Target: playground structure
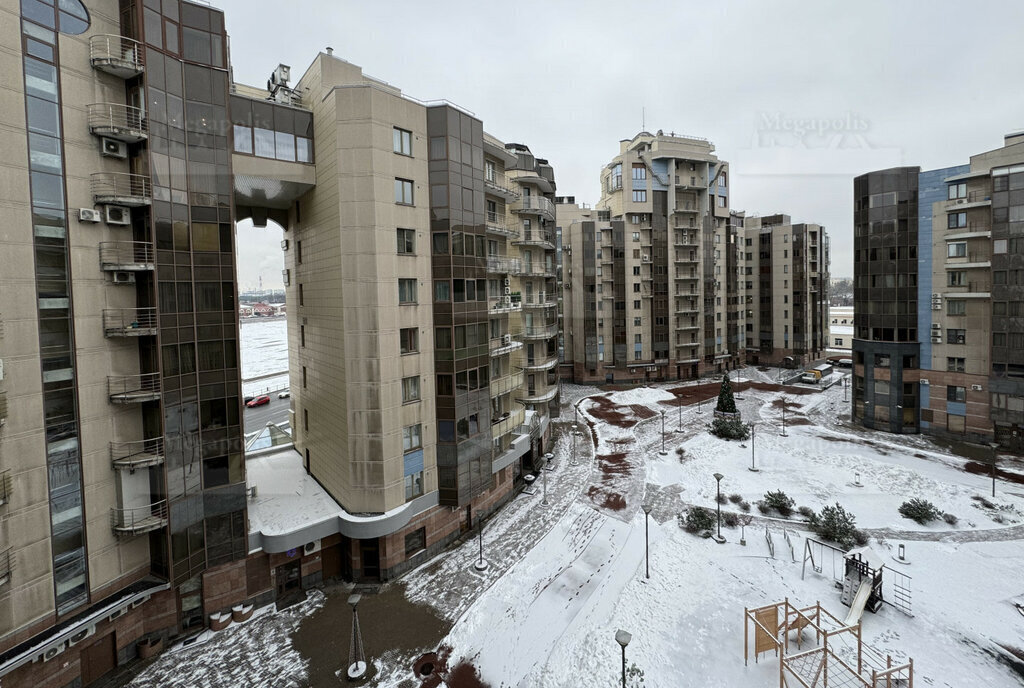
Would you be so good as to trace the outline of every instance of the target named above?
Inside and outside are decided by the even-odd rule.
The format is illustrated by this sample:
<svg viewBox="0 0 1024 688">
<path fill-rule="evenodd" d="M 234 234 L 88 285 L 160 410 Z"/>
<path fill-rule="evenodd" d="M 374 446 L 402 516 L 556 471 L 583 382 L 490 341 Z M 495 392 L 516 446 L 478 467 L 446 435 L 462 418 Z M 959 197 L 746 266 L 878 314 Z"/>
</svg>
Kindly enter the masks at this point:
<svg viewBox="0 0 1024 688">
<path fill-rule="evenodd" d="M 779 688 L 913 688 L 913 659 L 895 665 L 891 656 L 881 654 L 862 641 L 860 622 L 848 625 L 824 609 L 819 603 L 800 609 L 787 600 L 755 609 L 744 609 L 744 660 L 747 665 L 752 650 L 756 663 L 763 652 L 774 651 L 779 658 Z M 803 638 L 805 629 L 814 631 L 813 647 L 804 651 L 802 644 L 812 642 Z M 791 635 L 795 636 L 796 652 L 791 652 Z M 749 645 L 753 628 L 753 648 Z"/>
<path fill-rule="evenodd" d="M 837 587 L 842 590 L 841 599 L 843 604 L 851 607 L 851 616 L 856 611 L 856 618 L 849 618 L 849 626 L 857 621 L 865 608 L 876 613 L 883 603 L 890 605 L 908 616 L 913 616 L 911 609 L 911 577 L 904 572 L 885 565 L 883 559 L 875 552 L 867 547 L 846 550 L 812 538 L 806 538 L 801 579 L 805 577 L 809 561 L 814 572 L 831 578 Z M 888 599 L 884 593 L 887 587 L 890 594 Z"/>
</svg>

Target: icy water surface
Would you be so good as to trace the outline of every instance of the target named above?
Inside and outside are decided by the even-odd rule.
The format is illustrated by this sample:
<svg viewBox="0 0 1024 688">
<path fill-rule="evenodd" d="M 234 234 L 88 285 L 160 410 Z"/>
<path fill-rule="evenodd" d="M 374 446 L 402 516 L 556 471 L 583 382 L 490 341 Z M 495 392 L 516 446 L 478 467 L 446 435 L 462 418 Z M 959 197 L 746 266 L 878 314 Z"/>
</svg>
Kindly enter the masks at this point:
<svg viewBox="0 0 1024 688">
<path fill-rule="evenodd" d="M 263 379 L 243 386 L 246 395 L 258 389 L 287 386 L 288 352 L 287 345 L 287 321 L 284 317 L 269 319 L 243 319 L 240 323 L 240 342 L 242 373 L 243 381 L 275 373 L 283 373 L 279 378 Z"/>
</svg>

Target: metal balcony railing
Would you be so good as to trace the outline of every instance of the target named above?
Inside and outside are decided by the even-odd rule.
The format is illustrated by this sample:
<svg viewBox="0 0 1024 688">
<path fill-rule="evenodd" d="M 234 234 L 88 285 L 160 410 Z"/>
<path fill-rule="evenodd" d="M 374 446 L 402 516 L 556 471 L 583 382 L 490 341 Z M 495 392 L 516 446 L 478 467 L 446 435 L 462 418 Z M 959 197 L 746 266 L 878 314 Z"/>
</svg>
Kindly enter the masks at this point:
<svg viewBox="0 0 1024 688">
<path fill-rule="evenodd" d="M 489 339 L 489 353 L 491 357 L 501 356 L 524 346 L 521 340 L 521 333 L 511 332 L 510 333 L 499 337 Z"/>
<path fill-rule="evenodd" d="M 91 189 L 95 202 L 99 204 L 109 204 L 133 207 L 149 205 L 152 200 L 151 180 L 143 175 L 125 173 L 103 172 L 93 172 L 91 176 Z"/>
<path fill-rule="evenodd" d="M 521 261 L 516 258 L 512 258 L 505 256 L 493 255 L 487 257 L 487 270 L 489 273 L 508 274 L 517 274 L 517 271 L 521 270 Z"/>
<path fill-rule="evenodd" d="M 525 230 L 521 237 L 514 239 L 512 243 L 519 245 L 536 246 L 544 248 L 548 250 L 555 250 L 554 241 L 554 237 L 552 233 L 539 230 Z"/>
<path fill-rule="evenodd" d="M 489 386 L 489 393 L 492 398 L 508 393 L 521 387 L 524 379 L 524 375 L 522 371 L 517 371 L 490 381 Z"/>
<path fill-rule="evenodd" d="M 552 323 L 543 325 L 528 325 L 523 328 L 522 336 L 526 339 L 547 339 L 557 335 L 557 323 Z"/>
<path fill-rule="evenodd" d="M 110 442 L 110 449 L 111 462 L 115 469 L 135 471 L 135 469 L 162 464 L 164 460 L 164 450 L 163 439 L 158 437 L 153 439 L 125 442 Z"/>
<path fill-rule="evenodd" d="M 525 213 L 544 214 L 548 215 L 553 220 L 555 213 L 554 204 L 548 199 L 542 196 L 525 196 L 513 203 L 511 207 L 513 212 Z"/>
<path fill-rule="evenodd" d="M 130 535 L 140 534 L 166 527 L 167 523 L 167 502 L 163 500 L 145 506 L 126 508 L 111 507 L 111 523 L 116 534 Z"/>
<path fill-rule="evenodd" d="M 518 276 L 533 277 L 555 277 L 554 267 L 531 263 L 523 263 L 510 273 Z"/>
<path fill-rule="evenodd" d="M 87 105 L 87 117 L 90 134 L 116 139 L 128 143 L 134 143 L 148 138 L 148 122 L 145 117 L 142 109 L 124 104 L 110 103 L 96 103 Z"/>
<path fill-rule="evenodd" d="M 521 367 L 525 371 L 533 372 L 540 371 L 549 370 L 555 367 L 558 363 L 558 358 L 557 354 L 546 355 L 546 354 L 542 356 L 536 356 L 532 358 L 527 357 L 522 363 Z"/>
<path fill-rule="evenodd" d="M 509 200 L 515 200 L 520 198 L 520 193 L 510 188 L 504 175 L 496 174 L 490 179 L 485 178 L 485 188 L 487 192 L 500 196 Z"/>
<path fill-rule="evenodd" d="M 161 395 L 161 390 L 159 374 L 155 373 L 123 376 L 108 376 L 108 396 L 112 403 L 140 403 L 159 399 Z"/>
<path fill-rule="evenodd" d="M 127 337 L 150 336 L 157 334 L 157 314 L 155 308 L 129 308 L 125 309 L 103 309 L 103 328 L 105 337 Z"/>
<path fill-rule="evenodd" d="M 155 255 L 152 245 L 147 242 L 100 242 L 99 247 L 101 269 L 108 271 L 130 271 L 153 270 L 155 266 Z"/>
<path fill-rule="evenodd" d="M 947 212 L 956 212 L 956 206 L 961 205 L 990 202 L 991 200 L 991 192 L 986 190 L 975 190 L 967 193 L 966 196 L 954 199 L 948 199 L 946 208 Z"/>
<path fill-rule="evenodd" d="M 520 407 L 513 411 L 506 412 L 499 416 L 492 418 L 492 426 L 491 430 L 492 438 L 500 437 L 518 428 L 523 425 L 525 418 L 525 409 Z"/>
<path fill-rule="evenodd" d="M 499 214 L 496 212 L 488 212 L 486 216 L 485 225 L 486 231 L 490 233 L 508 237 L 516 237 L 520 235 L 520 230 L 518 222 L 508 222 L 503 214 Z"/>
<path fill-rule="evenodd" d="M 527 389 L 526 396 L 519 400 L 524 403 L 538 404 L 547 402 L 553 399 L 558 394 L 558 387 L 556 386 L 540 391 L 536 388 Z"/>
<path fill-rule="evenodd" d="M 90 62 L 94 68 L 124 79 L 136 76 L 142 73 L 144 69 L 144 50 L 142 44 L 135 40 L 118 35 L 104 34 L 90 37 Z"/>
<path fill-rule="evenodd" d="M 12 555 L 12 548 L 9 548 L 0 552 L 0 587 L 4 586 L 10 583 L 14 567 L 14 559 Z"/>
<path fill-rule="evenodd" d="M 557 306 L 557 297 L 553 294 L 544 293 L 539 295 L 529 296 L 522 300 L 522 308 L 548 308 Z"/>
</svg>

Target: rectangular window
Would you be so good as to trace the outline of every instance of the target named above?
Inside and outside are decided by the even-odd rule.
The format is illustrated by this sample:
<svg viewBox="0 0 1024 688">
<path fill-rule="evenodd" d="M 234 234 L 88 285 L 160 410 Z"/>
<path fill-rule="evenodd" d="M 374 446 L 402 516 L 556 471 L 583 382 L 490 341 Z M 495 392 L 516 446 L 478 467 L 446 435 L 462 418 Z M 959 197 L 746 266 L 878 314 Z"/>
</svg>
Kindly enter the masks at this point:
<svg viewBox="0 0 1024 688">
<path fill-rule="evenodd" d="M 407 205 L 414 205 L 413 186 L 413 181 L 399 178 L 395 178 L 394 185 L 394 199 L 396 204 Z"/>
<path fill-rule="evenodd" d="M 966 301 L 961 299 L 949 299 L 947 302 L 947 315 L 965 315 L 966 309 Z"/>
<path fill-rule="evenodd" d="M 398 254 L 415 254 L 415 240 L 416 234 L 415 230 L 399 228 L 397 231 L 397 250 Z"/>
<path fill-rule="evenodd" d="M 633 202 L 641 203 L 645 203 L 647 200 L 647 190 L 632 190 L 632 198 Z"/>
<path fill-rule="evenodd" d="M 966 283 L 966 272 L 961 270 L 962 271 L 947 271 L 947 286 L 964 286 Z"/>
<path fill-rule="evenodd" d="M 422 447 L 422 423 L 403 427 L 403 452 L 408 452 Z"/>
<path fill-rule="evenodd" d="M 492 183 L 496 182 L 496 170 L 495 165 L 493 161 L 485 161 L 485 180 Z M 494 210 L 489 207 L 489 212 L 492 212 Z M 493 202 L 489 202 L 490 205 L 493 205 Z"/>
<path fill-rule="evenodd" d="M 405 476 L 405 482 L 406 502 L 423 495 L 423 472 L 422 471 Z M 409 538 L 420 533 L 424 533 L 425 540 L 425 528 L 422 528 L 407 536 L 406 541 L 406 547 L 407 557 L 410 553 L 410 542 Z M 414 550 L 413 553 L 420 550 Z M 423 547 L 418 548 L 423 550 Z"/>
<path fill-rule="evenodd" d="M 874 367 L 882 367 L 886 368 L 890 367 L 890 354 L 874 354 Z"/>
<path fill-rule="evenodd" d="M 400 350 L 401 354 L 409 354 L 418 352 L 418 328 L 413 327 L 411 328 L 403 328 L 399 330 L 400 340 Z"/>
<path fill-rule="evenodd" d="M 949 213 L 947 217 L 947 228 L 951 229 L 956 228 L 962 228 L 967 227 L 966 212 L 960 212 L 958 213 Z"/>
<path fill-rule="evenodd" d="M 303 285 L 300 283 L 298 286 L 299 306 L 304 306 L 304 292 Z"/>
<path fill-rule="evenodd" d="M 960 182 L 962 183 L 953 183 L 948 185 L 948 199 L 950 200 L 967 197 L 966 183 Z"/>
<path fill-rule="evenodd" d="M 307 388 L 308 377 L 307 372 L 307 367 L 302 365 L 302 387 L 303 389 Z"/>
<path fill-rule="evenodd" d="M 965 358 L 959 357 L 947 357 L 947 371 L 952 372 L 965 372 Z"/>
<path fill-rule="evenodd" d="M 405 535 L 405 556 L 408 558 L 425 549 L 425 526 Z M 410 492 L 410 479 L 416 476 L 406 476 L 406 500 L 411 499 Z M 422 494 L 422 473 L 419 472 L 421 492 Z"/>
<path fill-rule="evenodd" d="M 889 381 L 883 380 L 876 380 L 874 383 L 874 391 L 875 395 L 889 395 Z"/>
<path fill-rule="evenodd" d="M 646 166 L 642 163 L 632 163 L 632 179 L 635 181 L 645 181 L 647 177 L 646 176 Z"/>
<path fill-rule="evenodd" d="M 408 156 L 412 156 L 412 132 L 395 127 L 393 130 L 393 152 Z"/>
<path fill-rule="evenodd" d="M 960 402 L 965 401 L 966 395 L 965 387 L 948 385 L 947 388 L 947 401 Z"/>
<path fill-rule="evenodd" d="M 947 329 L 947 344 L 965 344 L 966 334 L 966 329 Z"/>
<path fill-rule="evenodd" d="M 966 242 L 952 242 L 947 244 L 947 257 L 953 258 L 954 257 L 966 257 Z"/>
<path fill-rule="evenodd" d="M 420 378 L 416 375 L 402 379 L 402 403 L 409 403 L 420 400 Z"/>
<path fill-rule="evenodd" d="M 399 304 L 415 304 L 417 301 L 417 279 L 401 278 L 399 281 Z"/>
</svg>

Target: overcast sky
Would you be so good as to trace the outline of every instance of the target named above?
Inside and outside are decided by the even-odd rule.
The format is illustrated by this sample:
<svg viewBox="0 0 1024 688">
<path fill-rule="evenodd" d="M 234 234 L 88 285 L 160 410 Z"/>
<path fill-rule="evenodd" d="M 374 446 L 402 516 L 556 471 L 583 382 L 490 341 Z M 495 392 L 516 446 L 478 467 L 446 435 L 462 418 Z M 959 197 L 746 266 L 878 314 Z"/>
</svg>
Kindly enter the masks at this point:
<svg viewBox="0 0 1024 688">
<path fill-rule="evenodd" d="M 832 237 L 832 276 L 852 276 L 852 178 L 863 172 L 896 165 L 919 165 L 925 169 L 967 163 L 970 155 L 1000 147 L 1004 133 L 1024 129 L 1024 92 L 1020 76 L 1024 2 L 700 2 L 488 2 L 482 1 L 218 0 L 215 4 L 225 10 L 235 81 L 262 86 L 278 62 L 291 65 L 294 82 L 324 47 L 421 100 L 447 99 L 477 114 L 487 131 L 504 141 L 524 143 L 554 166 L 559 193 L 593 205 L 599 198 L 599 171 L 618 151 L 618 140 L 634 136 L 642 127 L 708 138 L 732 168 L 730 207 L 753 214 L 788 213 L 794 221 L 823 223 Z M 280 232 L 239 227 L 239 277 L 244 289 L 262 273 L 265 287 L 280 286 Z"/>
</svg>

